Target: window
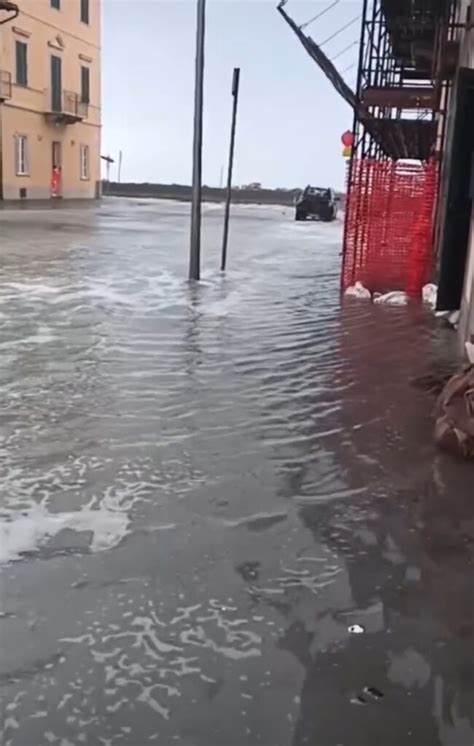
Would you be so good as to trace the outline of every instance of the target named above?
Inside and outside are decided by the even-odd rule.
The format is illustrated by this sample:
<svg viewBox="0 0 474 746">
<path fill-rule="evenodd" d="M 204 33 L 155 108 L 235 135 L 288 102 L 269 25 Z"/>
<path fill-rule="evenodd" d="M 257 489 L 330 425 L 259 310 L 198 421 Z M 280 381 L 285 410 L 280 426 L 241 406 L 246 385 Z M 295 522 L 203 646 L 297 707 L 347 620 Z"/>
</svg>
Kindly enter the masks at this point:
<svg viewBox="0 0 474 746">
<path fill-rule="evenodd" d="M 62 110 L 63 99 L 62 86 L 62 59 L 54 55 L 51 55 L 51 109 L 55 112 L 61 112 Z"/>
<path fill-rule="evenodd" d="M 54 8 L 58 10 L 60 10 L 60 0 L 50 0 L 50 4 L 52 8 Z"/>
<path fill-rule="evenodd" d="M 90 178 L 89 165 L 89 145 L 80 145 L 80 176 L 81 180 L 87 180 Z"/>
<path fill-rule="evenodd" d="M 87 67 L 81 66 L 81 102 L 88 104 L 90 103 L 90 69 Z"/>
<path fill-rule="evenodd" d="M 80 0 L 80 21 L 86 24 L 89 24 L 89 0 Z"/>
<path fill-rule="evenodd" d="M 26 176 L 29 174 L 28 165 L 28 141 L 26 135 L 17 135 L 15 140 L 16 156 L 16 174 L 19 176 Z"/>
<path fill-rule="evenodd" d="M 16 81 L 17 85 L 23 86 L 27 87 L 28 83 L 27 58 L 27 44 L 20 41 L 16 41 Z"/>
</svg>

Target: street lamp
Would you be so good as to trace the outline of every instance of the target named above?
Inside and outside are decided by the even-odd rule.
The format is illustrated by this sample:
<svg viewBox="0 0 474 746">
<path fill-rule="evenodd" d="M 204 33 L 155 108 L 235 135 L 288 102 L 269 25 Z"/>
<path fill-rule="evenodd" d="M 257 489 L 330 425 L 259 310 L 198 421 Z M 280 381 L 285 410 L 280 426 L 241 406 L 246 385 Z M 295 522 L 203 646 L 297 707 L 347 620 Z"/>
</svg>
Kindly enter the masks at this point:
<svg viewBox="0 0 474 746">
<path fill-rule="evenodd" d="M 9 0 L 0 0 L 0 12 L 5 12 L 13 14 L 2 20 L 0 18 L 0 25 L 6 23 L 15 19 L 19 14 L 19 7 L 14 3 Z"/>
</svg>

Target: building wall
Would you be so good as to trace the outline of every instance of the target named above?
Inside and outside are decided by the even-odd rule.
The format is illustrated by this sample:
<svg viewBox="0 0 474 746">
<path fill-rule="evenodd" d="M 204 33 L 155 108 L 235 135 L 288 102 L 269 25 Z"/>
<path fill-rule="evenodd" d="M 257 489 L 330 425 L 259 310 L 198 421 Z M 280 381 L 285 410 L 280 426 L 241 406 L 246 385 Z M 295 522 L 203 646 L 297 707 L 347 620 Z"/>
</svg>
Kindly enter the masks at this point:
<svg viewBox="0 0 474 746">
<path fill-rule="evenodd" d="M 462 344 L 469 340 L 474 339 L 474 205 L 471 214 L 470 228 L 466 266 L 464 272 L 464 286 L 459 327 L 460 339 Z M 467 26 L 458 26 L 457 37 L 460 43 L 459 67 L 474 68 L 474 31 Z M 440 237 L 440 229 L 444 222 L 448 211 L 447 198 L 447 184 L 449 177 L 449 165 L 443 158 L 438 216 L 437 241 Z M 447 113 L 447 125 L 444 143 L 446 148 L 450 139 L 450 134 L 454 125 L 454 113 L 456 104 L 455 97 L 451 95 L 448 102 Z M 466 24 L 468 9 L 472 0 L 459 0 L 457 23 Z"/>
<path fill-rule="evenodd" d="M 51 7 L 50 0 L 19 0 L 21 14 L 11 23 L 0 26 L 0 68 L 12 74 L 12 97 L 1 106 L 3 195 L 5 199 L 18 199 L 22 188 L 26 189 L 28 198 L 48 198 L 51 193 L 52 155 L 52 142 L 60 142 L 62 151 L 61 193 L 64 198 L 94 198 L 100 179 L 100 126 L 101 122 L 100 61 L 100 0 L 90 0 L 89 25 L 80 21 L 80 0 L 60 0 L 60 10 Z M 86 119 L 72 124 L 56 124 L 46 113 L 51 110 L 51 54 L 62 58 L 62 89 L 79 94 L 81 90 L 81 65 L 90 69 L 90 100 Z M 16 40 L 26 43 L 28 48 L 28 85 L 24 87 L 16 84 Z M 16 152 L 16 139 L 18 135 L 26 135 L 28 139 L 28 175 L 17 175 Z M 89 178 L 81 180 L 81 145 L 89 146 Z"/>
<path fill-rule="evenodd" d="M 474 204 L 471 214 L 471 221 L 465 279 L 460 322 L 459 328 L 462 342 L 469 341 L 474 341 Z M 461 65 L 465 67 L 474 68 L 474 31 L 468 28 L 464 33 L 464 37 L 461 48 Z M 462 18 L 466 18 L 466 13 L 470 0 L 463 0 L 461 7 Z"/>
</svg>

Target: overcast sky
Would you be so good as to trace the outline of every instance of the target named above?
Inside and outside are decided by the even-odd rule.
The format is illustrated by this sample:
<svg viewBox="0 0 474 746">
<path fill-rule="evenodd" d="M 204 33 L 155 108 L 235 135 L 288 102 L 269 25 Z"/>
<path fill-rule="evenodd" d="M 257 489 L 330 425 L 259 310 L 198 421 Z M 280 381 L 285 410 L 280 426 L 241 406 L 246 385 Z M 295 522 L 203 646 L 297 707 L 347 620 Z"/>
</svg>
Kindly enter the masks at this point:
<svg viewBox="0 0 474 746">
<path fill-rule="evenodd" d="M 241 92 L 237 139 L 234 184 L 259 181 L 266 186 L 303 186 L 308 183 L 341 187 L 344 181 L 345 164 L 341 154 L 340 136 L 352 123 L 351 110 L 337 94 L 276 10 L 277 0 L 208 0 L 206 47 L 205 100 L 204 183 L 219 186 L 221 168 L 227 159 L 231 109 L 230 87 L 233 67 L 241 66 Z M 122 180 L 190 183 L 191 173 L 196 0 L 103 0 L 103 152 L 116 157 L 120 148 L 123 152 Z M 321 41 L 360 13 L 360 0 L 340 0 L 339 5 L 307 29 L 316 41 Z M 288 0 L 287 11 L 301 24 L 335 0 Z M 334 56 L 358 37 L 360 23 L 356 23 L 323 48 Z M 357 49 L 355 45 L 336 61 L 341 71 L 356 60 Z M 354 67 L 345 76 L 350 83 L 356 78 Z"/>
</svg>

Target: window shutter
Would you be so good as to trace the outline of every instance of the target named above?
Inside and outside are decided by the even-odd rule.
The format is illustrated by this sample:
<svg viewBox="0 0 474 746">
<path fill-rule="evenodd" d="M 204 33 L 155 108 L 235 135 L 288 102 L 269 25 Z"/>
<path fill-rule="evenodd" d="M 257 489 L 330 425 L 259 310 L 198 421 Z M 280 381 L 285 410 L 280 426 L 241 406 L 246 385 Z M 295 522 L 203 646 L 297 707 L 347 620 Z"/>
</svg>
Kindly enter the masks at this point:
<svg viewBox="0 0 474 746">
<path fill-rule="evenodd" d="M 17 135 L 15 139 L 15 167 L 17 175 L 28 175 L 28 143 L 26 135 Z"/>
<path fill-rule="evenodd" d="M 27 46 L 24 42 L 16 41 L 16 84 L 23 86 L 27 86 L 28 77 L 27 72 Z"/>
<path fill-rule="evenodd" d="M 88 67 L 81 66 L 81 102 L 88 104 L 90 103 L 90 71 Z"/>
<path fill-rule="evenodd" d="M 15 172 L 17 175 L 20 174 L 20 137 L 16 135 L 15 142 Z"/>
<path fill-rule="evenodd" d="M 29 172 L 28 155 L 28 141 L 26 136 L 22 136 L 22 149 L 23 169 L 23 173 L 26 174 Z"/>
<path fill-rule="evenodd" d="M 89 0 L 81 0 L 81 22 L 88 24 L 89 24 Z"/>
</svg>

